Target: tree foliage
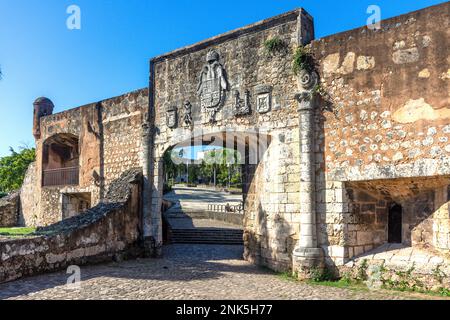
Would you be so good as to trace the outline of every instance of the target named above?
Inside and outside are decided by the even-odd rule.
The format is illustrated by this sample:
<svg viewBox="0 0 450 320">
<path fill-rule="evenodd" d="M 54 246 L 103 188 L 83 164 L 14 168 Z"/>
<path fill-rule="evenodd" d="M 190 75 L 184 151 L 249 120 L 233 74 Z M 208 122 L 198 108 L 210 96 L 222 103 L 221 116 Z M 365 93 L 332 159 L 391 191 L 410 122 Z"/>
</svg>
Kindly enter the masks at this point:
<svg viewBox="0 0 450 320">
<path fill-rule="evenodd" d="M 17 190 L 21 187 L 27 170 L 29 165 L 35 160 L 35 149 L 22 147 L 20 151 L 16 152 L 13 148 L 10 148 L 11 155 L 0 158 L 0 193 L 5 193 Z"/>
<path fill-rule="evenodd" d="M 200 183 L 213 184 L 215 179 L 216 185 L 229 186 L 239 186 L 242 182 L 241 172 L 240 155 L 237 151 L 225 148 L 220 150 L 212 150 L 204 153 L 204 158 L 201 163 L 195 163 L 186 164 L 186 159 L 182 150 L 170 150 L 166 152 L 163 159 L 165 176 L 167 182 L 172 181 L 179 175 L 184 175 L 188 170 L 189 182 L 192 183 Z M 174 164 L 173 159 L 176 159 L 179 164 Z"/>
</svg>

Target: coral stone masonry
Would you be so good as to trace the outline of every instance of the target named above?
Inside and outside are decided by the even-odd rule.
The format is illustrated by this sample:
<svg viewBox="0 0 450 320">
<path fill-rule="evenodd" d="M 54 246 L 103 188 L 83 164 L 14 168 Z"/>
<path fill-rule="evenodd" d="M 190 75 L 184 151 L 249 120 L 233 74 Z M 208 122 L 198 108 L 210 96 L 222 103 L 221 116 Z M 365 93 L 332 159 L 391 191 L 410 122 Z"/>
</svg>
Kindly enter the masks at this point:
<svg viewBox="0 0 450 320">
<path fill-rule="evenodd" d="M 47 259 L 41 270 L 54 269 L 56 264 L 66 264 L 84 240 L 104 245 L 108 228 L 120 232 L 114 223 L 123 223 L 133 235 L 120 234 L 125 240 L 112 250 L 99 249 L 95 254 L 107 256 L 140 245 L 146 256 L 159 256 L 163 245 L 162 220 L 164 170 L 163 155 L 173 147 L 212 143 L 239 151 L 244 161 L 244 259 L 280 271 L 292 271 L 309 278 L 317 269 L 330 269 L 338 273 L 358 265 L 361 256 L 379 256 L 393 246 L 401 252 L 425 252 L 443 265 L 450 250 L 450 69 L 449 40 L 450 2 L 442 4 L 383 21 L 378 31 L 364 27 L 315 40 L 313 18 L 302 8 L 206 40 L 150 60 L 150 87 L 53 115 L 53 104 L 48 98 L 38 98 L 34 104 L 34 135 L 36 139 L 37 162 L 29 168 L 21 193 L 18 221 L 27 226 L 45 227 L 79 217 L 107 203 L 116 185 L 114 181 L 130 168 L 141 167 L 143 174 L 142 187 L 131 209 L 117 208 L 126 219 L 112 216 L 99 225 L 97 232 L 91 223 L 90 238 L 81 237 L 77 243 L 69 243 L 70 252 L 50 252 L 53 245 L 39 238 L 30 240 L 43 248 L 38 255 Z M 293 62 L 303 51 L 314 58 L 313 65 L 293 68 Z M 399 267 L 408 267 L 410 262 L 420 263 L 421 259 L 406 259 Z M 0 222 L 6 220 L 2 204 L 0 208 Z M 120 199 L 126 208 L 130 199 Z M 382 259 L 388 264 L 400 260 Z M 16 273 L 2 279 L 17 278 Z"/>
</svg>

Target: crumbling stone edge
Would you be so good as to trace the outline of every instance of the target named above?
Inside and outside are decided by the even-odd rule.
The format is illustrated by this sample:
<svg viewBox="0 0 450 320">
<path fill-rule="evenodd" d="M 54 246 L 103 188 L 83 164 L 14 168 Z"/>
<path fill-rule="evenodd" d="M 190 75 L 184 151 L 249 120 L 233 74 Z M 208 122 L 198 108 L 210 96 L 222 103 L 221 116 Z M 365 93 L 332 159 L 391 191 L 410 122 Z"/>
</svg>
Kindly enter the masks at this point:
<svg viewBox="0 0 450 320">
<path fill-rule="evenodd" d="M 143 256 L 141 214 L 141 196 L 143 176 L 141 168 L 134 168 L 123 173 L 120 178 L 112 182 L 103 202 L 79 215 L 44 228 L 40 228 L 31 237 L 25 238 L 0 241 L 0 283 L 11 281 L 22 277 L 34 275 L 52 271 L 63 270 L 71 265 L 82 265 L 136 258 Z"/>
</svg>

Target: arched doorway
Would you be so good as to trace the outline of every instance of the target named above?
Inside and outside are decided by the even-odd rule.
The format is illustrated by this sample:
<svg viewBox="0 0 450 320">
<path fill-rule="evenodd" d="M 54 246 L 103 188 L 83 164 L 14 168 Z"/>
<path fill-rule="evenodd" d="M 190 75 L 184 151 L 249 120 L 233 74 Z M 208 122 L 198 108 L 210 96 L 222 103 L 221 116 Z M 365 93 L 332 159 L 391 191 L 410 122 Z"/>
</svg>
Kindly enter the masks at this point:
<svg viewBox="0 0 450 320">
<path fill-rule="evenodd" d="M 247 132 L 225 131 L 192 138 L 172 146 L 167 149 L 163 157 L 163 172 L 162 177 L 164 185 L 163 207 L 163 237 L 166 243 L 199 243 L 222 244 L 243 244 L 243 232 L 246 213 L 255 206 L 256 194 L 262 185 L 256 186 L 255 173 L 271 142 L 271 136 L 259 133 Z M 167 201 L 172 201 L 172 207 L 166 211 L 168 207 Z"/>
<path fill-rule="evenodd" d="M 79 161 L 80 157 L 79 144 L 79 139 L 75 135 L 69 134 L 56 134 L 45 141 L 43 145 L 42 164 L 42 187 L 67 186 L 79 185 Z"/>
<path fill-rule="evenodd" d="M 402 220 L 403 210 L 402 206 L 396 203 L 395 203 L 393 204 L 392 204 L 389 211 L 388 220 L 388 242 L 391 243 L 402 243 Z"/>
</svg>

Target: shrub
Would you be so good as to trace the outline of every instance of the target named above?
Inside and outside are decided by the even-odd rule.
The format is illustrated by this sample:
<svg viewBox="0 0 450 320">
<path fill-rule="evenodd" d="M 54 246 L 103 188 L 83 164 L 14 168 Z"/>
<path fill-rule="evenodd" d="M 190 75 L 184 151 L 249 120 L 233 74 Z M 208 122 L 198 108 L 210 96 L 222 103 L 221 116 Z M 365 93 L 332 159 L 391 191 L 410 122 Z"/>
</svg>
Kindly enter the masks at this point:
<svg viewBox="0 0 450 320">
<path fill-rule="evenodd" d="M 274 53 L 282 51 L 285 47 L 285 43 L 280 38 L 276 37 L 269 39 L 264 42 L 264 45 L 268 53 Z"/>
<path fill-rule="evenodd" d="M 296 49 L 296 50 L 294 54 L 293 65 L 293 71 L 295 75 L 297 75 L 303 70 L 310 72 L 314 71 L 315 67 L 315 63 L 314 58 L 312 55 L 311 50 L 309 47 L 301 46 Z"/>
</svg>

